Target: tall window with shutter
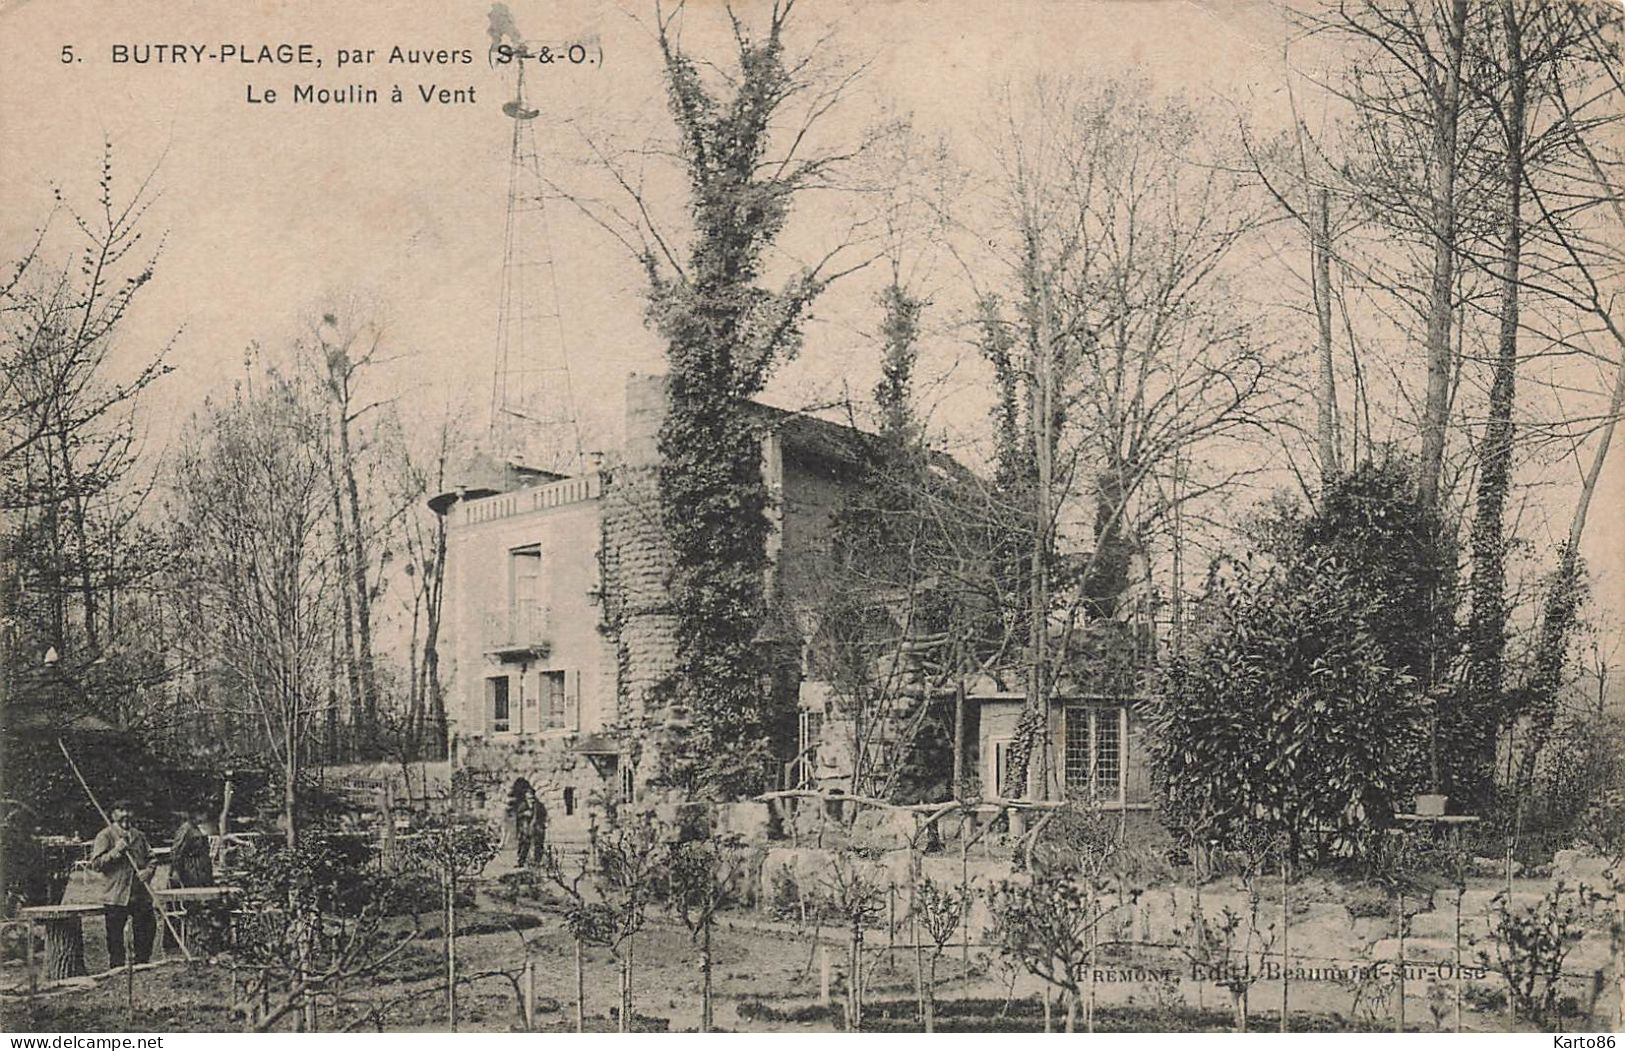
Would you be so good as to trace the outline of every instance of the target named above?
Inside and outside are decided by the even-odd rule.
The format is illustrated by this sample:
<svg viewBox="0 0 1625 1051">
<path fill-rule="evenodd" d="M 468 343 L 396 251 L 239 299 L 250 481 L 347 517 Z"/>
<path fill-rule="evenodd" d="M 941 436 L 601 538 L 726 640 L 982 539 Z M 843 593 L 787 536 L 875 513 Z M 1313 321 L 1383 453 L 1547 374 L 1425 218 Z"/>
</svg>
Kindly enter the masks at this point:
<svg viewBox="0 0 1625 1051">
<path fill-rule="evenodd" d="M 542 714 L 542 728 L 549 730 L 565 729 L 566 725 L 566 703 L 565 699 L 566 679 L 566 671 L 545 671 L 540 673 L 540 691 Z"/>
<path fill-rule="evenodd" d="M 510 683 L 508 675 L 491 676 L 486 679 L 486 699 L 487 731 L 493 733 L 506 733 L 512 730 L 512 716 L 510 700 Z"/>
<path fill-rule="evenodd" d="M 509 600 L 507 641 L 515 643 L 530 643 L 539 641 L 543 633 L 543 598 L 541 549 L 537 544 L 511 550 L 509 554 Z"/>
<path fill-rule="evenodd" d="M 1014 742 L 1012 738 L 993 738 L 988 773 L 991 792 L 983 791 L 994 798 L 1005 798 L 1012 769 Z M 1017 798 L 1026 794 L 1018 791 Z"/>
</svg>

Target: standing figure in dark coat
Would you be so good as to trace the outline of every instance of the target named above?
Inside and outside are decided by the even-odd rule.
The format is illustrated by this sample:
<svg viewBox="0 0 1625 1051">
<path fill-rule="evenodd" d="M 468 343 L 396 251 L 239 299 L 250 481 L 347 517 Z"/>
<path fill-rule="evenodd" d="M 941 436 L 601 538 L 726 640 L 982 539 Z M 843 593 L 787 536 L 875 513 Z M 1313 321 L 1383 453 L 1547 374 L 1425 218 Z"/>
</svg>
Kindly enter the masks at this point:
<svg viewBox="0 0 1625 1051">
<path fill-rule="evenodd" d="M 199 806 L 191 809 L 176 833 L 172 842 L 170 859 L 172 883 L 180 887 L 207 887 L 215 885 L 212 867 L 212 847 L 210 839 L 201 827 L 208 817 L 208 809 Z"/>
<path fill-rule="evenodd" d="M 548 813 L 544 804 L 533 790 L 529 796 L 530 814 L 530 830 L 529 839 L 532 860 L 539 865 L 545 856 Z"/>
<path fill-rule="evenodd" d="M 109 826 L 97 834 L 89 861 L 104 877 L 103 902 L 106 907 L 105 920 L 106 939 L 110 968 L 124 967 L 126 957 L 124 937 L 127 924 L 131 929 L 135 964 L 150 962 L 156 928 L 155 905 L 148 888 L 157 870 L 146 835 L 134 827 L 131 807 L 127 802 L 114 805 Z"/>
<path fill-rule="evenodd" d="M 527 788 L 526 792 L 512 802 L 517 841 L 517 863 L 521 868 L 529 862 L 532 846 L 532 821 L 534 802 L 534 793 Z"/>
<path fill-rule="evenodd" d="M 530 784 L 524 777 L 515 779 L 509 789 L 507 801 L 505 806 L 500 848 L 505 849 L 511 845 L 516 845 L 523 834 L 524 821 L 520 812 L 526 797 L 530 790 Z"/>
</svg>

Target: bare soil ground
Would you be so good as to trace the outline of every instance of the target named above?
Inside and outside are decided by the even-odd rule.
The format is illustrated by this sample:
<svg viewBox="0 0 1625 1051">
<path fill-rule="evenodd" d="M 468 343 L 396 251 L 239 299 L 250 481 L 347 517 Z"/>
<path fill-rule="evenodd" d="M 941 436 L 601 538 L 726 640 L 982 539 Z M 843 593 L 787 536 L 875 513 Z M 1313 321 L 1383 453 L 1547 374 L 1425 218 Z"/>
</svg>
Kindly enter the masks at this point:
<svg viewBox="0 0 1625 1051">
<path fill-rule="evenodd" d="M 821 1004 L 821 959 L 811 931 L 745 914 L 723 919 L 714 938 L 715 1025 L 721 1030 L 830 1032 L 842 1029 L 846 951 L 839 932 L 822 931 L 831 976 L 830 1001 Z M 20 964 L 7 964 L 0 983 L 14 992 L 0 1002 L 0 1027 L 12 1032 L 236 1031 L 232 974 L 218 963 L 167 961 L 128 976 L 121 972 L 28 999 L 14 994 L 25 984 Z M 573 943 L 555 914 L 482 897 L 481 906 L 459 915 L 459 1030 L 500 1033 L 525 1029 L 518 983 L 526 954 L 534 957 L 538 1031 L 574 1030 L 576 994 Z M 322 999 L 316 1023 L 322 1031 L 443 1031 L 448 1029 L 438 917 L 423 916 L 430 933 L 374 980 Z M 962 950 L 955 946 L 938 964 L 937 1027 L 944 1032 L 1042 1029 L 1041 987 L 1028 976 L 1015 976 L 982 950 L 971 949 L 967 977 Z M 654 913 L 633 946 L 636 1029 L 681 1031 L 699 1028 L 701 979 L 698 956 L 687 931 Z M 1105 1031 L 1225 1031 L 1235 1025 L 1227 992 L 1215 984 L 1182 979 L 1159 988 L 1143 982 L 1101 982 L 1095 987 L 1096 1028 Z M 865 1030 L 918 1031 L 914 952 L 903 946 L 889 953 L 883 930 L 868 940 Z M 1391 1000 L 1384 1006 L 1345 984 L 1324 981 L 1293 984 L 1291 1030 L 1346 1031 L 1393 1028 Z M 588 1030 L 616 1030 L 617 966 L 605 949 L 586 950 L 585 998 Z M 1280 984 L 1261 980 L 1251 989 L 1249 1029 L 1274 1030 L 1279 1023 Z M 1450 1028 L 1454 1020 L 1430 1013 L 1427 989 L 1411 987 L 1407 1003 L 1407 1029 Z M 1504 1014 L 1467 1011 L 1464 1028 L 1500 1031 L 1512 1027 Z M 86 924 L 87 963 L 94 970 L 106 965 L 99 925 Z"/>
</svg>

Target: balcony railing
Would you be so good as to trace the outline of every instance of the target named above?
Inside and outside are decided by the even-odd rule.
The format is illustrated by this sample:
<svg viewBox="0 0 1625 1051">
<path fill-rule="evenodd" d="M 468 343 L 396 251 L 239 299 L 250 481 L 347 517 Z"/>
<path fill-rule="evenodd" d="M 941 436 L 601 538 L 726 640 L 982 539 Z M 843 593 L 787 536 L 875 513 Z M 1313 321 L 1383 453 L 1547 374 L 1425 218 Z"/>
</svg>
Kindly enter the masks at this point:
<svg viewBox="0 0 1625 1051">
<path fill-rule="evenodd" d="M 486 614 L 484 629 L 484 651 L 503 660 L 534 659 L 547 656 L 550 649 L 549 610 L 538 603 L 520 603 L 503 610 L 491 611 Z"/>
<path fill-rule="evenodd" d="M 539 511 L 597 498 L 603 494 L 602 476 L 598 472 L 491 496 L 472 499 L 458 505 L 456 513 L 460 524 L 471 525 Z"/>
</svg>

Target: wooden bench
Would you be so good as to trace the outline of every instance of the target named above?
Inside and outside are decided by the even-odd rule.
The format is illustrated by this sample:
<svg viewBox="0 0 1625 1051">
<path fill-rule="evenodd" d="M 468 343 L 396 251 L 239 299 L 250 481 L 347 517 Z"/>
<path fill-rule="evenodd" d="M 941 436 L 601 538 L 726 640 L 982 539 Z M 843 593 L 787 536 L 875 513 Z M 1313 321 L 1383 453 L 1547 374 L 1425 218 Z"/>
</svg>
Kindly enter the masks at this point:
<svg viewBox="0 0 1625 1051">
<path fill-rule="evenodd" d="M 237 888 L 225 886 L 203 887 L 154 889 L 153 894 L 156 906 L 174 927 L 183 955 L 190 955 L 188 905 L 223 900 L 235 892 Z M 160 922 L 160 927 L 167 929 L 167 925 Z"/>
</svg>

